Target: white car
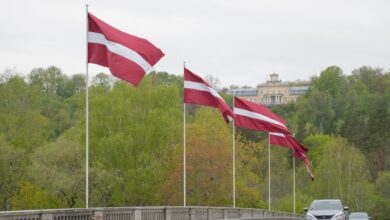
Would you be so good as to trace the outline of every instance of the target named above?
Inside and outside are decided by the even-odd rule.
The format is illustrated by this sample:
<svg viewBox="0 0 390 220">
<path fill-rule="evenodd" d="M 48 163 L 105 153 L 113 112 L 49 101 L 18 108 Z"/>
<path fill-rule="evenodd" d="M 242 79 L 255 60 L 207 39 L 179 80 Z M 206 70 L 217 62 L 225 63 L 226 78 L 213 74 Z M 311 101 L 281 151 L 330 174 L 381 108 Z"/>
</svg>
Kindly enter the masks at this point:
<svg viewBox="0 0 390 220">
<path fill-rule="evenodd" d="M 343 207 L 341 201 L 336 199 L 331 199 L 333 200 L 314 200 L 311 204 L 309 208 L 307 208 L 303 209 L 307 212 L 305 219 L 308 220 L 326 220 L 324 219 L 331 220 L 348 220 L 348 207 Z"/>
<path fill-rule="evenodd" d="M 355 213 L 351 213 L 349 216 L 349 220 L 369 220 L 370 218 L 366 212 L 353 212 Z"/>
</svg>

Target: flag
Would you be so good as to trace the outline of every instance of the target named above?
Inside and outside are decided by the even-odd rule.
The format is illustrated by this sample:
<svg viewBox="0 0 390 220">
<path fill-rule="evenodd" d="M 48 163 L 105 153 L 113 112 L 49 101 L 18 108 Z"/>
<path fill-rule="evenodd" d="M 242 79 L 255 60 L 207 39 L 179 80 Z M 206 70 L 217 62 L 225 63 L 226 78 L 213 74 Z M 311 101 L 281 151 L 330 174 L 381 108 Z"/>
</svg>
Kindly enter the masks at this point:
<svg viewBox="0 0 390 220">
<path fill-rule="evenodd" d="M 302 145 L 291 135 L 286 126 L 285 120 L 275 114 L 267 108 L 261 105 L 236 97 L 235 96 L 234 103 L 235 125 L 244 128 L 252 130 L 257 130 L 269 132 L 269 138 L 270 144 L 273 144 L 289 148 L 293 150 L 293 156 L 299 159 L 304 160 L 306 167 L 313 181 L 314 177 L 312 173 L 308 159 L 306 155 L 308 149 Z"/>
<path fill-rule="evenodd" d="M 235 123 L 236 126 L 252 130 L 257 130 L 269 132 L 289 133 L 284 120 L 272 112 L 267 108 L 261 105 L 236 97 L 235 97 L 234 101 L 234 105 Z"/>
<path fill-rule="evenodd" d="M 293 156 L 299 159 L 304 160 L 306 157 L 307 159 L 306 155 L 308 151 L 308 149 L 304 146 L 296 139 L 290 135 L 285 135 L 286 138 L 291 145 L 294 151 L 294 152 Z"/>
<path fill-rule="evenodd" d="M 299 141 L 297 140 L 289 134 L 277 133 L 270 132 L 269 135 L 270 140 L 270 144 L 276 145 L 289 148 L 293 150 L 293 156 L 299 159 L 304 161 L 307 170 L 312 179 L 313 180 L 314 180 L 314 176 L 311 169 L 309 161 L 306 154 L 307 154 L 308 150 L 306 147 L 299 143 Z"/>
<path fill-rule="evenodd" d="M 276 145 L 284 147 L 291 149 L 293 149 L 293 147 L 290 142 L 289 142 L 285 136 L 286 135 L 282 133 L 270 132 L 269 135 L 269 140 L 270 144 L 275 145 Z"/>
<path fill-rule="evenodd" d="M 227 123 L 234 118 L 234 114 L 223 98 L 219 95 L 217 91 L 213 89 L 210 85 L 199 76 L 193 73 L 189 69 L 184 68 L 184 103 L 192 104 L 196 104 L 206 106 L 218 108 L 221 112 L 224 118 Z"/>
<path fill-rule="evenodd" d="M 311 169 L 310 163 L 306 155 L 307 154 L 302 154 L 301 152 L 294 150 L 294 152 L 293 156 L 296 158 L 303 160 L 305 163 L 306 168 L 312 180 L 314 181 L 314 176 Z"/>
<path fill-rule="evenodd" d="M 305 158 L 304 160 L 306 168 L 308 172 L 311 177 L 311 178 L 314 182 L 314 176 L 311 169 L 310 163 L 308 159 L 309 158 Z"/>
<path fill-rule="evenodd" d="M 107 24 L 90 13 L 88 13 L 88 63 L 92 63 L 107 67 L 113 75 L 134 85 L 134 86 L 138 86 L 144 76 L 164 55 L 164 54 L 161 50 L 145 39 L 134 36 L 121 31 Z"/>
<path fill-rule="evenodd" d="M 276 145 L 288 148 L 293 150 L 294 152 L 293 156 L 297 158 L 302 160 L 306 158 L 306 153 L 307 155 L 308 150 L 306 147 L 299 143 L 300 142 L 291 135 L 292 134 L 287 134 L 272 132 L 270 132 L 269 135 L 270 140 L 270 144 Z"/>
</svg>

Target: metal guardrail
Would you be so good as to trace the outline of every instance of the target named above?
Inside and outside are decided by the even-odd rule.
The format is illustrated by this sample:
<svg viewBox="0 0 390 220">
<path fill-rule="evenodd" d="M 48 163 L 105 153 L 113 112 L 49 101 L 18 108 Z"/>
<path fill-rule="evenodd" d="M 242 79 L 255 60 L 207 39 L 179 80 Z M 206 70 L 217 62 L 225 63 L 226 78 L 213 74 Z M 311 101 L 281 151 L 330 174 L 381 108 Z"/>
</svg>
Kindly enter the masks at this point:
<svg viewBox="0 0 390 220">
<path fill-rule="evenodd" d="M 123 207 L 121 208 L 101 208 L 79 209 L 61 209 L 39 210 L 13 211 L 0 212 L 0 220 L 219 220 L 223 219 L 242 220 L 249 220 L 268 219 L 279 220 L 292 219 L 301 220 L 305 218 L 301 215 L 291 213 L 270 211 L 258 209 L 242 208 L 212 207 Z"/>
</svg>

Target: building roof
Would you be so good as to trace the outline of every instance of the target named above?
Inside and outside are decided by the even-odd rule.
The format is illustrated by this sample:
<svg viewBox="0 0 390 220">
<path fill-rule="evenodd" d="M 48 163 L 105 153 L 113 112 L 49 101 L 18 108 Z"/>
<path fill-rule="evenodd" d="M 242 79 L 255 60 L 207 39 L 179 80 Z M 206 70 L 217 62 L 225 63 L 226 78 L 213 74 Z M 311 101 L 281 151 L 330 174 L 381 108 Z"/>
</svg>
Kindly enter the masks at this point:
<svg viewBox="0 0 390 220">
<path fill-rule="evenodd" d="M 289 90 L 290 94 L 295 95 L 303 94 L 307 92 L 309 90 L 309 86 L 298 86 L 296 87 L 290 87 Z"/>
<path fill-rule="evenodd" d="M 282 86 L 289 86 L 289 83 L 287 82 L 280 82 L 282 81 L 275 83 L 276 82 L 271 82 L 267 81 L 266 83 L 262 83 L 257 86 L 258 87 L 267 87 Z"/>
<path fill-rule="evenodd" d="M 241 88 L 230 90 L 229 89 L 229 94 L 240 96 L 256 96 L 258 95 L 258 91 L 257 88 L 254 88 L 250 87 L 248 88 Z"/>
</svg>

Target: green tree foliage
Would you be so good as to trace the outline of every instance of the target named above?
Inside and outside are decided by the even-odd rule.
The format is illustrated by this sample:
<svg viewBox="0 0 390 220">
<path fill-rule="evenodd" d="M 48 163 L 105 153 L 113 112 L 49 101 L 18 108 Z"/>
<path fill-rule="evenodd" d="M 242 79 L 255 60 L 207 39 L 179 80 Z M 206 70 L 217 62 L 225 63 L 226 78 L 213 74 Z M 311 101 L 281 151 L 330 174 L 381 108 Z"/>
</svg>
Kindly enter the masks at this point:
<svg viewBox="0 0 390 220">
<path fill-rule="evenodd" d="M 127 83 L 118 81 L 110 91 L 105 86 L 97 85 L 90 90 L 90 132 L 91 160 L 93 167 L 96 160 L 104 167 L 114 171 L 118 178 L 115 189 L 115 199 L 123 205 L 150 205 L 156 203 L 154 196 L 163 179 L 158 170 L 163 169 L 161 163 L 166 151 L 178 143 L 177 136 L 181 127 L 181 103 L 178 89 L 172 84 L 154 85 L 155 74 L 145 78 L 141 86 L 137 89 Z M 79 113 L 84 115 L 84 109 Z M 80 126 L 84 126 L 84 121 Z"/>
<path fill-rule="evenodd" d="M 377 179 L 376 182 L 376 186 L 379 194 L 385 199 L 390 199 L 390 171 L 385 171 L 384 173 L 383 171 Z M 390 206 L 390 203 L 389 204 Z"/>
<path fill-rule="evenodd" d="M 317 90 L 313 90 L 310 94 L 309 98 L 300 102 L 301 106 L 297 107 L 302 109 L 299 116 L 301 124 L 300 125 L 300 129 L 302 130 L 304 125 L 308 122 L 318 127 L 319 131 L 322 133 L 331 133 L 331 129 L 334 123 L 336 114 L 334 108 L 334 102 L 330 94 L 322 91 Z M 303 133 L 306 135 L 311 135 L 306 132 Z"/>
<path fill-rule="evenodd" d="M 85 86 L 85 79 L 83 75 L 79 74 L 74 75 L 70 78 L 63 74 L 60 68 L 53 66 L 46 68 L 37 68 L 32 70 L 28 78 L 31 85 L 40 89 L 41 93 L 45 96 L 60 98 L 65 99 L 70 97 L 75 94 L 79 93 Z"/>
<path fill-rule="evenodd" d="M 48 144 L 37 149 L 35 151 L 31 157 L 31 164 L 28 169 L 29 178 L 39 187 L 48 193 L 49 198 L 55 207 L 82 207 L 84 201 L 82 196 L 84 193 L 83 187 L 85 184 L 84 158 L 81 145 L 77 142 L 61 137 L 55 142 Z"/>
<path fill-rule="evenodd" d="M 227 127 L 219 112 L 214 110 L 203 108 L 198 110 L 194 118 L 194 122 L 187 125 L 188 167 L 187 165 L 188 179 L 188 190 L 189 204 L 194 205 L 211 205 L 222 204 L 226 206 L 231 205 L 232 193 L 225 193 L 231 191 L 232 187 L 231 174 L 232 169 L 230 160 L 231 156 L 232 143 L 230 138 L 225 138 L 231 136 Z"/>
<path fill-rule="evenodd" d="M 298 212 L 308 205 L 312 199 L 339 198 L 354 211 L 367 211 L 378 219 L 388 219 L 390 199 L 388 194 L 390 159 L 390 73 L 381 69 L 364 66 L 353 71 L 351 75 L 344 75 L 339 67 L 331 65 L 311 80 L 309 92 L 300 97 L 296 103 L 271 107 L 273 111 L 285 119 L 289 128 L 309 149 L 308 155 L 316 178 L 314 182 L 310 179 L 302 161 L 296 160 L 296 204 Z M 182 205 L 183 191 L 183 123 L 182 101 L 183 78 L 164 72 L 153 72 L 148 74 L 138 88 L 100 72 L 92 81 L 89 92 L 90 188 L 90 206 Z M 47 208 L 83 207 L 85 202 L 85 77 L 81 74 L 69 76 L 56 67 L 52 66 L 47 68 L 35 68 L 25 79 L 11 69 L 4 70 L 0 77 L 0 210 Z M 189 205 L 231 206 L 232 202 L 232 147 L 231 124 L 227 126 L 218 110 L 194 105 L 187 105 L 187 196 Z M 242 207 L 268 208 L 268 137 L 267 133 L 236 129 L 236 205 Z M 290 150 L 271 145 L 272 209 L 292 212 L 292 162 Z M 232 105 L 232 95 L 221 94 L 228 104 Z"/>
<path fill-rule="evenodd" d="M 373 206 L 372 210 L 375 215 L 381 219 L 385 219 L 389 217 L 390 215 L 390 171 L 381 172 L 375 183 L 375 185 L 378 194 L 374 197 L 373 202 Z"/>
<path fill-rule="evenodd" d="M 365 153 L 369 156 L 369 162 L 370 173 L 372 177 L 376 178 L 379 172 L 389 169 L 390 135 L 390 119 L 389 102 L 390 74 L 386 73 L 382 70 L 364 66 L 358 69 L 354 70 L 350 76 L 343 75 L 339 67 L 332 66 L 323 71 L 319 77 L 314 78 L 309 92 L 301 98 L 297 104 L 297 111 L 298 137 L 302 138 L 311 135 L 320 133 L 329 134 L 339 134 L 346 138 Z"/>
<path fill-rule="evenodd" d="M 207 108 L 202 108 L 197 111 L 192 120 L 187 121 L 187 164 L 187 205 L 214 205 L 219 204 L 227 206 L 231 204 L 231 200 L 232 196 L 231 192 L 232 186 L 231 173 L 232 169 L 231 164 L 231 154 L 232 144 L 231 139 L 225 137 L 231 137 L 229 130 L 219 112 L 213 109 Z M 182 178 L 183 158 L 178 155 L 182 155 L 183 150 L 174 150 L 177 155 L 173 157 L 179 159 L 179 161 L 170 161 L 172 170 L 167 180 L 163 186 L 161 191 L 172 187 L 172 183 L 176 182 L 175 187 L 168 191 L 164 197 L 169 202 L 176 204 L 182 204 L 182 193 L 178 190 L 183 183 Z M 177 148 L 183 148 L 182 145 L 177 145 Z"/>
<path fill-rule="evenodd" d="M 265 191 L 262 187 L 262 180 L 265 180 L 264 173 L 260 168 L 262 163 L 264 162 L 264 157 L 266 153 L 265 148 L 263 143 L 256 142 L 246 139 L 242 137 L 240 132 L 236 132 L 236 198 L 236 202 L 238 207 L 251 207 L 264 208 L 266 207 L 265 203 L 262 199 Z"/>
<path fill-rule="evenodd" d="M 232 206 L 232 144 L 231 127 L 226 125 L 219 111 L 214 109 L 202 107 L 187 121 L 187 170 L 187 204 L 192 205 L 215 206 L 219 205 L 228 206 Z M 257 157 L 262 151 L 262 147 L 257 143 L 249 141 L 245 144 L 237 140 L 236 145 L 236 188 L 237 204 L 241 207 L 264 207 L 263 203 L 261 199 L 260 186 L 261 178 L 255 174 L 259 173 Z M 162 194 L 161 199 L 163 204 L 176 205 L 181 205 L 183 198 L 183 146 L 178 144 L 166 160 L 168 169 L 168 176 L 160 191 Z M 236 139 L 241 140 L 240 134 Z"/>
<path fill-rule="evenodd" d="M 26 162 L 25 154 L 24 150 L 15 147 L 9 144 L 2 138 L 0 138 L 0 210 L 10 210 L 12 207 L 12 196 L 17 193 L 22 181 L 25 174 Z"/>
<path fill-rule="evenodd" d="M 301 138 L 305 135 L 311 135 L 304 131 L 308 123 L 309 123 L 317 127 L 321 133 L 328 133 L 326 134 L 337 132 L 337 124 L 339 123 L 343 111 L 344 93 L 347 87 L 347 81 L 340 68 L 336 66 L 331 66 L 324 70 L 318 78 L 317 77 L 313 78 L 312 83 L 311 91 L 304 96 L 298 103 L 298 126 L 299 132 L 298 136 Z"/>
<path fill-rule="evenodd" d="M 357 149 L 348 143 L 344 138 L 337 137 L 335 138 L 329 138 L 326 142 L 321 145 L 318 145 L 317 148 L 321 148 L 321 159 L 316 170 L 316 181 L 311 186 L 313 195 L 317 198 L 340 198 L 353 209 L 358 210 L 363 210 L 369 207 L 368 199 L 373 192 L 372 184 L 370 184 L 370 177 L 365 156 Z M 311 137 L 312 141 L 315 141 L 316 137 Z M 320 136 L 319 138 L 324 139 Z"/>
<path fill-rule="evenodd" d="M 13 196 L 12 201 L 12 206 L 14 210 L 21 210 L 25 209 L 27 210 L 38 209 L 42 209 L 46 208 L 51 207 L 50 204 L 49 199 L 45 192 L 38 187 L 32 184 L 32 183 L 27 182 L 22 184 L 20 188 L 19 193 Z"/>
<path fill-rule="evenodd" d="M 114 82 L 114 78 L 109 75 L 108 75 L 104 73 L 99 73 L 93 78 L 92 83 L 92 85 L 99 86 L 105 88 L 107 90 L 111 88 Z"/>
<path fill-rule="evenodd" d="M 34 88 L 29 86 L 20 76 L 12 76 L 7 82 L 0 84 L 0 131 L 8 142 L 9 141 L 12 145 L 30 150 L 34 147 L 43 143 L 50 137 L 49 122 L 46 117 L 40 115 L 41 99 L 39 95 L 39 91 Z"/>
</svg>

